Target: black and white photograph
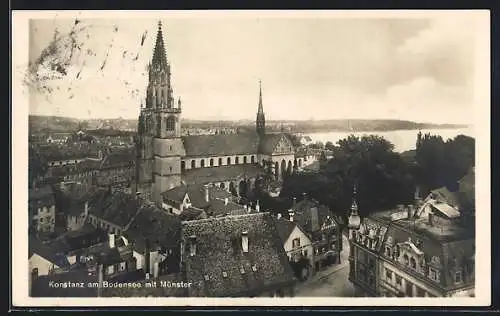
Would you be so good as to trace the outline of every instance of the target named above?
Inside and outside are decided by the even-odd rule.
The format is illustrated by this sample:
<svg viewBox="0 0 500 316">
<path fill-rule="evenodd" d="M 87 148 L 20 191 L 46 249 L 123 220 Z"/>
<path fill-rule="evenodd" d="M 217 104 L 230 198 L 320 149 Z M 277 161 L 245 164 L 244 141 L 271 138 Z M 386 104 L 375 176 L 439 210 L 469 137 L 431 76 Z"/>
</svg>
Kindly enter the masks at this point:
<svg viewBox="0 0 500 316">
<path fill-rule="evenodd" d="M 315 11 L 99 11 L 13 11 L 13 154 L 12 263 L 14 304 L 39 306 L 172 305 L 424 305 L 431 306 L 490 305 L 490 205 L 489 124 L 490 120 L 489 11 Z"/>
</svg>

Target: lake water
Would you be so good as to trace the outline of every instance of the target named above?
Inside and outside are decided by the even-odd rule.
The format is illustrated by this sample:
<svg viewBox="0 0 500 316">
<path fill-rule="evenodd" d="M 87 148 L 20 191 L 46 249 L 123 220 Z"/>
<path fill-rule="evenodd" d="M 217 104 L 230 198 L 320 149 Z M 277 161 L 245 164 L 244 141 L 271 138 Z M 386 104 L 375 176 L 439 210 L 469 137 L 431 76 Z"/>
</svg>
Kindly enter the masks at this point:
<svg viewBox="0 0 500 316">
<path fill-rule="evenodd" d="M 304 134 L 310 136 L 313 142 L 320 141 L 324 143 L 330 141 L 335 144 L 340 140 L 345 138 L 352 134 L 358 136 L 374 134 L 384 137 L 387 140 L 394 144 L 394 151 L 400 152 L 415 149 L 418 130 L 394 130 L 396 131 L 378 132 L 379 131 L 371 132 L 330 132 L 314 133 Z M 453 129 L 421 129 L 422 134 L 430 133 L 432 135 L 438 135 L 442 136 L 444 140 L 454 137 L 461 134 L 467 136 L 474 137 L 474 132 L 472 127 L 467 128 Z"/>
</svg>

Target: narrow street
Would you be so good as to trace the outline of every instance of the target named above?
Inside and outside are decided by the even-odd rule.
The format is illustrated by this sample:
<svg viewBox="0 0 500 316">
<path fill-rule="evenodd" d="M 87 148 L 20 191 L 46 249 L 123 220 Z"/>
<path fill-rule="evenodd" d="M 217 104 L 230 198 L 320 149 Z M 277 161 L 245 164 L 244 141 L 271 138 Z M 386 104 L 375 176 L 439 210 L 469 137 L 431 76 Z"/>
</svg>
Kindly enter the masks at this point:
<svg viewBox="0 0 500 316">
<path fill-rule="evenodd" d="M 354 287 L 348 279 L 349 267 L 348 254 L 349 256 L 349 244 L 346 236 L 342 234 L 343 249 L 341 253 L 341 263 L 319 272 L 304 282 L 298 284 L 296 288 L 295 296 L 300 297 L 354 297 Z"/>
</svg>

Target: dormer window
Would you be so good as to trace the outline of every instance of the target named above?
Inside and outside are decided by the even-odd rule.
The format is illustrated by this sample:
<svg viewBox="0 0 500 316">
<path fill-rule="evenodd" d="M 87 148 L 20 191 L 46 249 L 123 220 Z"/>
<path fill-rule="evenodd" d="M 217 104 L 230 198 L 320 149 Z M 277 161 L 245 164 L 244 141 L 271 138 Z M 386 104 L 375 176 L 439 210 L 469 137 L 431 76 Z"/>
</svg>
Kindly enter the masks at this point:
<svg viewBox="0 0 500 316">
<path fill-rule="evenodd" d="M 403 257 L 403 261 L 405 265 L 408 265 L 409 263 L 409 257 L 405 254 Z"/>
<path fill-rule="evenodd" d="M 208 275 L 204 275 L 204 277 L 205 281 L 209 281 L 209 279 L 210 279 Z"/>
<path fill-rule="evenodd" d="M 224 278 L 227 278 L 228 276 L 227 272 L 225 271 L 223 271 L 222 274 Z"/>
<path fill-rule="evenodd" d="M 256 265 L 253 265 L 252 268 L 253 272 L 256 272 L 257 270 L 257 269 Z"/>
<path fill-rule="evenodd" d="M 412 269 L 416 269 L 416 261 L 413 257 L 411 258 L 410 259 L 410 266 Z"/>
</svg>

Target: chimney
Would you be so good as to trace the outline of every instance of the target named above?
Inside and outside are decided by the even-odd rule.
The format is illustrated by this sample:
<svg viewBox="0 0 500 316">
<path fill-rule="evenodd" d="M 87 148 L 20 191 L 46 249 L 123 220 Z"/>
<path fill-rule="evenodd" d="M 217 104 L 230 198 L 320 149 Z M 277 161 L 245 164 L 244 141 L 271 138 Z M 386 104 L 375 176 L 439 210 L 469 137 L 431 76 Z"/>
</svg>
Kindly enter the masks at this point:
<svg viewBox="0 0 500 316">
<path fill-rule="evenodd" d="M 248 253 L 248 233 L 247 231 L 243 231 L 242 234 L 242 247 L 243 253 Z"/>
<path fill-rule="evenodd" d="M 228 204 L 228 200 L 227 196 L 224 200 L 224 205 L 227 205 Z"/>
<path fill-rule="evenodd" d="M 302 193 L 303 199 L 304 200 L 308 199 L 307 198 L 307 193 L 305 192 Z"/>
<path fill-rule="evenodd" d="M 260 206 L 259 201 L 258 199 L 255 207 L 256 212 L 259 213 L 260 211 Z"/>
<path fill-rule="evenodd" d="M 153 277 L 156 278 L 158 277 L 159 273 L 159 262 L 155 262 L 153 268 Z"/>
<path fill-rule="evenodd" d="M 97 296 L 100 297 L 102 296 L 102 292 L 104 275 L 104 269 L 103 264 L 99 263 L 98 264 L 97 272 L 98 276 L 98 283 L 99 285 L 97 290 L 98 292 Z"/>
<path fill-rule="evenodd" d="M 108 234 L 108 240 L 109 248 L 113 249 L 114 247 L 115 249 L 115 235 L 113 234 Z"/>
<path fill-rule="evenodd" d="M 209 189 L 208 185 L 204 185 L 204 191 L 205 201 L 208 203 L 210 200 L 209 193 Z"/>
<path fill-rule="evenodd" d="M 192 256 L 196 255 L 196 237 L 195 235 L 191 235 L 189 238 L 190 256 Z"/>
<path fill-rule="evenodd" d="M 291 223 L 292 222 L 294 221 L 293 215 L 294 217 L 294 212 L 291 210 L 288 211 L 289 215 L 289 219 Z"/>
<path fill-rule="evenodd" d="M 296 197 L 293 197 L 292 209 L 295 210 L 296 206 Z"/>
</svg>

